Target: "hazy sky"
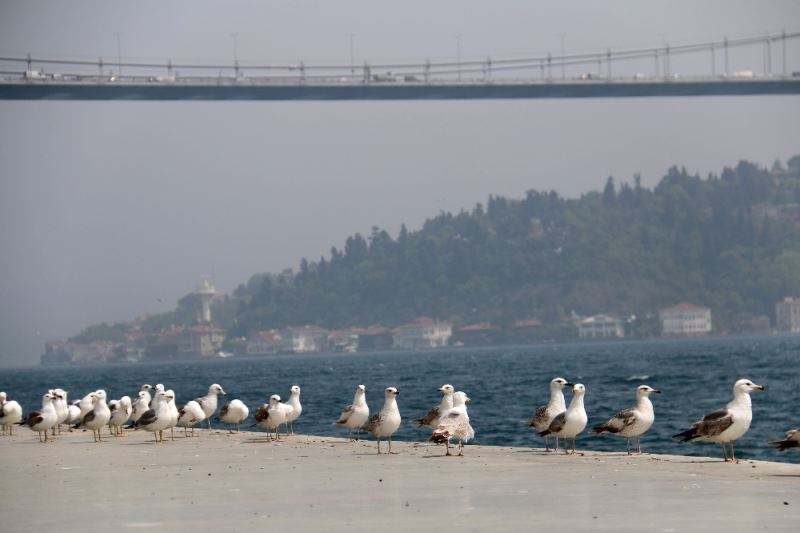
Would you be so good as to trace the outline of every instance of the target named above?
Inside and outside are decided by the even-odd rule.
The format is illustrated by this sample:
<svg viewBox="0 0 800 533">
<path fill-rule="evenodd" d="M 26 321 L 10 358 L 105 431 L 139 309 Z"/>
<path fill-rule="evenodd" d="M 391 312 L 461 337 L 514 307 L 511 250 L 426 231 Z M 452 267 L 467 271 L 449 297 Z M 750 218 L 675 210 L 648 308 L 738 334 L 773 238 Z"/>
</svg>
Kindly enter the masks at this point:
<svg viewBox="0 0 800 533">
<path fill-rule="evenodd" d="M 395 233 L 403 222 L 412 230 L 439 212 L 470 208 L 493 193 L 520 198 L 528 189 L 554 189 L 570 197 L 601 187 L 609 174 L 623 182 L 639 171 L 646 186 L 654 185 L 669 165 L 678 164 L 704 175 L 745 158 L 765 165 L 800 153 L 800 96 L 746 97 L 508 101 L 328 102 L 0 102 L 0 365 L 37 363 L 45 340 L 68 337 L 93 322 L 131 319 L 139 313 L 168 310 L 206 274 L 214 274 L 217 286 L 227 293 L 254 273 L 295 267 L 303 256 L 316 259 L 354 232 L 368 233 L 374 224 Z M 651 2 L 419 1 L 117 2 L 1 1 L 0 6 L 0 53 L 114 59 L 119 31 L 123 60 L 232 61 L 235 32 L 240 62 L 349 62 L 349 35 L 354 35 L 356 61 L 454 59 L 459 41 L 463 59 L 533 55 L 560 50 L 562 33 L 567 52 L 691 42 L 800 29 L 800 1 Z M 731 70 L 763 70 L 762 49 L 731 51 Z M 691 74 L 709 68 L 710 58 L 673 58 L 671 71 Z M 800 41 L 788 46 L 788 70 L 800 70 Z M 617 67 L 627 73 L 653 71 L 652 61 Z M 774 46 L 773 71 L 781 68 L 780 49 Z"/>
</svg>

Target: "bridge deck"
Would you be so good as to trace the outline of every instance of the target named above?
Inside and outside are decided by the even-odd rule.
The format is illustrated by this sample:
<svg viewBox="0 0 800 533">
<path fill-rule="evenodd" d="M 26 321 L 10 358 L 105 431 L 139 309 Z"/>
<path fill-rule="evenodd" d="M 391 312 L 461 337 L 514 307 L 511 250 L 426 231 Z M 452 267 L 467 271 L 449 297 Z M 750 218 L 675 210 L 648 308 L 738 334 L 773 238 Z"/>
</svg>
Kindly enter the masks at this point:
<svg viewBox="0 0 800 533">
<path fill-rule="evenodd" d="M 611 81 L 459 83 L 382 83 L 360 84 L 353 83 L 283 84 L 236 82 L 225 80 L 217 83 L 175 82 L 138 83 L 116 82 L 99 83 L 44 81 L 0 81 L 0 99 L 7 100 L 284 100 L 405 100 L 581 98 L 710 96 L 800 94 L 800 78 L 784 79 L 764 79 L 693 81 L 674 80 L 668 81 Z"/>
</svg>

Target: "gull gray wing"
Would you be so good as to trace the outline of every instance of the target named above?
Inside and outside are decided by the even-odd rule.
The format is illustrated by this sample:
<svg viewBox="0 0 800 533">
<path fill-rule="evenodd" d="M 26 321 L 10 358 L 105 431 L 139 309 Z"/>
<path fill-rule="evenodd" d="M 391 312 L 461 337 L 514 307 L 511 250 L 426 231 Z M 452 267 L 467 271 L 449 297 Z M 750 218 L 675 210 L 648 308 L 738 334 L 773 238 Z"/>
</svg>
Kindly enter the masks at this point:
<svg viewBox="0 0 800 533">
<path fill-rule="evenodd" d="M 636 421 L 636 415 L 633 409 L 625 409 L 617 413 L 610 419 L 600 426 L 593 428 L 594 433 L 601 433 L 605 432 L 612 433 L 618 433 L 627 427 L 635 423 Z"/>
<path fill-rule="evenodd" d="M 371 416 L 368 421 L 366 428 L 367 432 L 373 432 L 377 427 L 380 423 L 381 419 L 381 414 L 380 412 Z"/>
<path fill-rule="evenodd" d="M 566 410 L 555 417 L 549 426 L 547 430 L 540 432 L 540 435 L 544 436 L 544 435 L 556 433 L 560 432 L 563 428 L 566 422 Z"/>
<path fill-rule="evenodd" d="M 339 424 L 343 424 L 347 422 L 347 421 L 354 411 L 354 406 L 351 404 L 342 409 L 340 416 L 336 423 Z"/>
<path fill-rule="evenodd" d="M 538 429 L 545 429 L 548 427 L 546 425 L 548 421 L 547 409 L 547 405 L 539 407 L 535 412 L 529 424 L 529 427 L 534 427 Z"/>
<path fill-rule="evenodd" d="M 421 418 L 416 420 L 418 427 L 427 426 L 431 426 L 434 421 L 439 417 L 439 407 L 437 406 L 428 411 L 428 412 L 425 416 Z"/>
</svg>

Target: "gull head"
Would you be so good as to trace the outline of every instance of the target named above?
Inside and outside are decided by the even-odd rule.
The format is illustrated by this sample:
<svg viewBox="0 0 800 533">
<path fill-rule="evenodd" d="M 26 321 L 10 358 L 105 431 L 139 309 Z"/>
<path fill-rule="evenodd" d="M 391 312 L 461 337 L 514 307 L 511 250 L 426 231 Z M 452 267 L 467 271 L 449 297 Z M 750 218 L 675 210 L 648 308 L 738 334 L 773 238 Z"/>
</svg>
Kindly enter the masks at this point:
<svg viewBox="0 0 800 533">
<path fill-rule="evenodd" d="M 641 385 L 637 388 L 636 395 L 637 397 L 648 396 L 653 393 L 659 394 L 662 392 L 647 385 Z"/>
<path fill-rule="evenodd" d="M 571 386 L 573 385 L 563 378 L 557 377 L 551 380 L 550 385 L 551 389 L 561 389 L 567 386 Z"/>
<path fill-rule="evenodd" d="M 0 392 L 0 404 L 4 403 L 6 401 L 7 397 L 7 396 L 6 392 Z"/>
<path fill-rule="evenodd" d="M 154 388 L 149 384 L 143 384 L 140 389 L 140 391 L 146 392 L 151 390 Z"/>
<path fill-rule="evenodd" d="M 156 384 L 155 389 L 158 392 L 162 392 L 165 390 L 164 385 L 159 383 L 160 384 Z"/>
<path fill-rule="evenodd" d="M 281 398 L 279 395 L 275 394 L 273 394 L 270 398 L 270 405 L 275 405 L 281 402 Z"/>
<path fill-rule="evenodd" d="M 138 398 L 142 400 L 147 400 L 149 396 L 149 393 L 145 390 L 140 390 L 138 394 Z"/>
<path fill-rule="evenodd" d="M 101 389 L 98 390 L 94 392 L 95 396 L 100 400 L 104 400 L 107 398 L 106 391 Z"/>
<path fill-rule="evenodd" d="M 362 393 L 362 394 L 366 392 L 366 388 L 365 385 L 361 384 L 358 384 L 356 392 L 358 393 Z"/>
<path fill-rule="evenodd" d="M 453 394 L 455 390 L 453 386 L 449 384 L 444 384 L 437 390 L 445 394 Z"/>
<path fill-rule="evenodd" d="M 216 394 L 227 395 L 221 386 L 221 385 L 214 383 L 216 384 L 212 384 L 209 388 L 209 393 L 212 394 Z"/>
<path fill-rule="evenodd" d="M 471 400 L 464 391 L 459 391 L 454 393 L 453 400 L 454 406 L 464 405 L 471 402 Z"/>
<path fill-rule="evenodd" d="M 581 395 L 585 394 L 585 387 L 582 383 L 577 383 L 572 386 L 572 392 L 576 395 Z"/>
<path fill-rule="evenodd" d="M 53 394 L 49 392 L 43 396 L 43 401 L 54 401 L 56 400 L 56 396 Z"/>
<path fill-rule="evenodd" d="M 174 402 L 175 398 L 175 394 L 173 390 L 169 390 L 164 393 L 164 398 L 168 403 L 170 402 Z"/>
<path fill-rule="evenodd" d="M 734 393 L 744 393 L 748 394 L 754 391 L 764 391 L 764 387 L 765 386 L 753 383 L 750 379 L 739 379 L 734 386 Z"/>
<path fill-rule="evenodd" d="M 300 387 L 296 385 L 294 385 L 290 388 L 289 392 L 292 393 L 300 393 Z"/>
<path fill-rule="evenodd" d="M 391 398 L 395 397 L 399 395 L 399 392 L 397 388 L 393 387 L 387 387 L 385 390 L 385 397 L 387 398 Z"/>
</svg>

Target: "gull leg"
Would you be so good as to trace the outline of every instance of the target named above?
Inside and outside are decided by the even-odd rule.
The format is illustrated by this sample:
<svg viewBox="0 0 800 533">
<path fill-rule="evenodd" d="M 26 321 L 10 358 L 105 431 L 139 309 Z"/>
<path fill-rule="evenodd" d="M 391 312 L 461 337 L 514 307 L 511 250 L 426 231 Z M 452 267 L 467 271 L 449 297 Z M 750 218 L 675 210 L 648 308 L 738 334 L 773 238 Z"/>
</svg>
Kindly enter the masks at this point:
<svg viewBox="0 0 800 533">
<path fill-rule="evenodd" d="M 459 440 L 459 456 L 464 456 L 463 449 L 463 442 L 460 438 Z"/>
<path fill-rule="evenodd" d="M 391 436 L 388 437 L 389 445 L 389 454 L 396 454 L 399 452 L 393 452 L 391 446 L 391 441 L 392 443 Z"/>
<path fill-rule="evenodd" d="M 637 436 L 637 438 L 638 454 L 640 455 L 642 454 L 641 447 L 641 441 L 640 436 Z"/>
<path fill-rule="evenodd" d="M 549 444 L 549 440 L 547 435 L 545 435 L 544 438 L 546 450 L 548 452 L 550 451 Z"/>
<path fill-rule="evenodd" d="M 378 454 L 381 454 L 380 447 L 380 439 L 378 436 L 377 441 Z"/>
<path fill-rule="evenodd" d="M 554 452 L 557 453 L 559 450 L 559 437 L 556 435 L 555 437 L 556 443 Z"/>
<path fill-rule="evenodd" d="M 446 443 L 446 456 L 451 456 L 452 454 L 450 453 L 449 444 L 449 439 L 447 439 L 445 445 Z"/>
<path fill-rule="evenodd" d="M 630 444 L 630 438 L 626 438 L 627 454 L 630 455 L 631 455 Z"/>
<path fill-rule="evenodd" d="M 734 450 L 734 445 L 733 441 L 730 442 L 731 454 L 731 462 L 732 464 L 736 462 Z"/>
<path fill-rule="evenodd" d="M 721 442 L 722 450 L 723 454 L 723 458 L 726 463 L 728 460 L 727 455 L 727 451 L 724 442 Z"/>
</svg>

